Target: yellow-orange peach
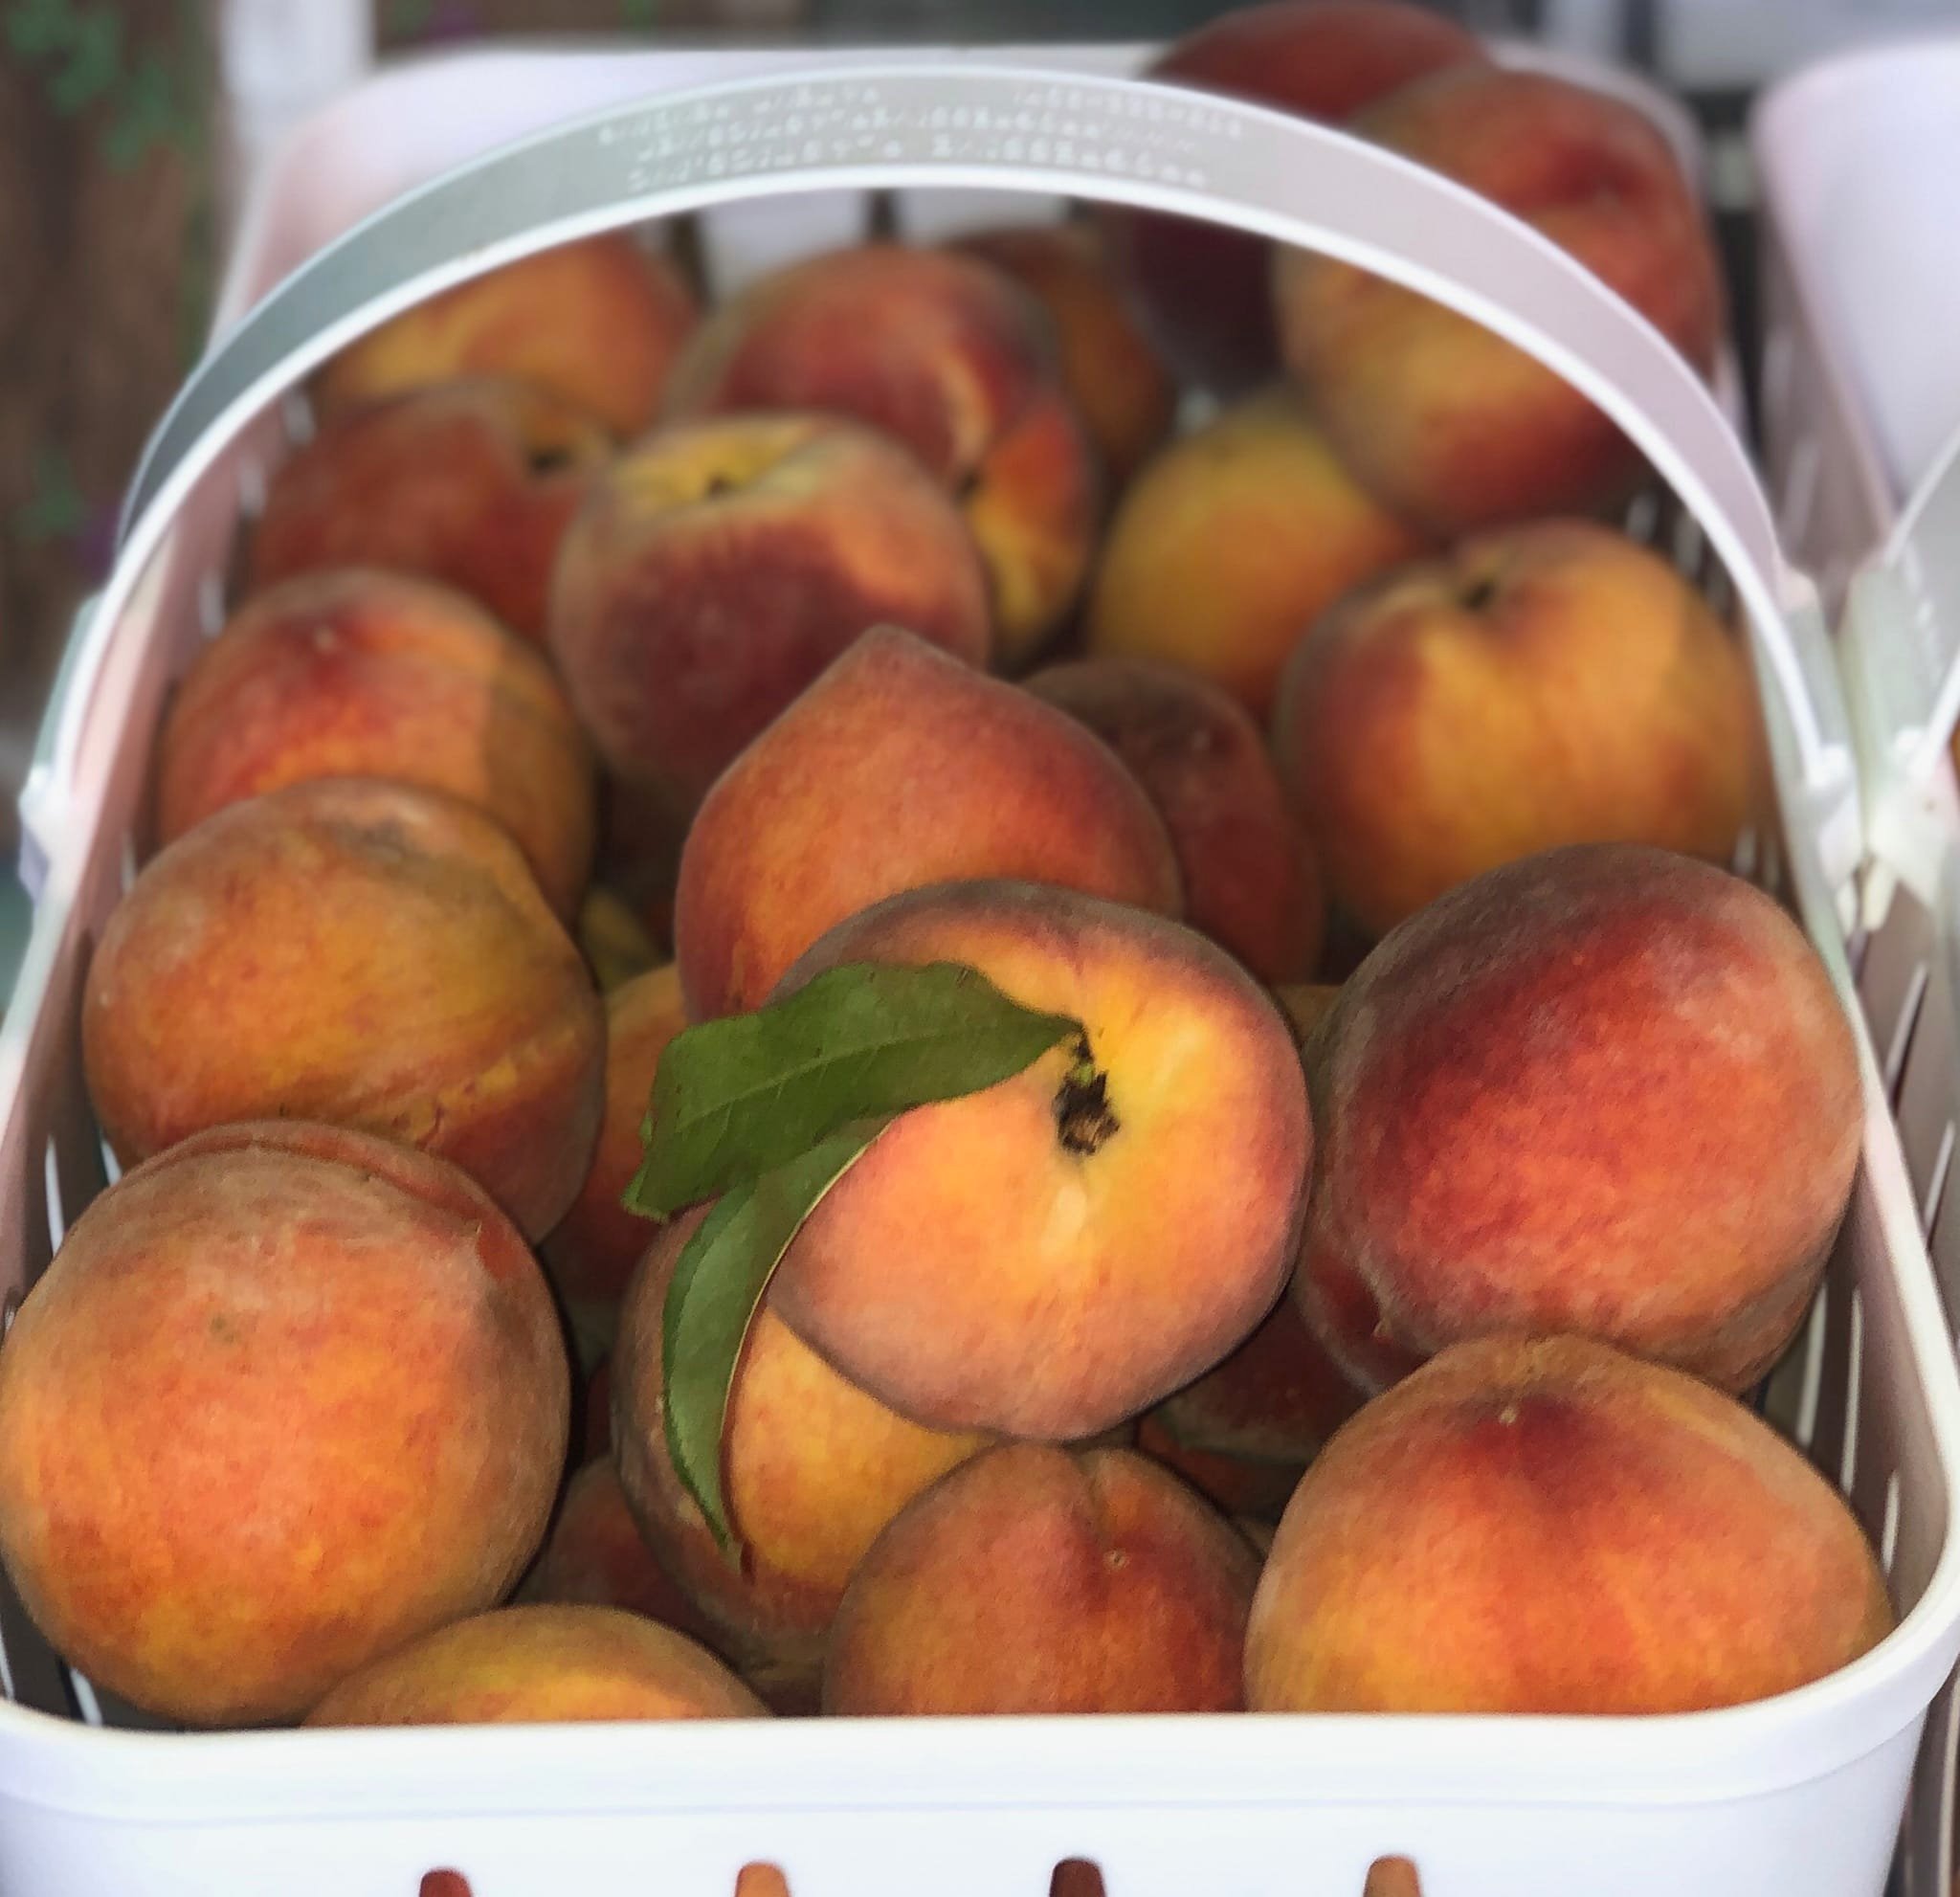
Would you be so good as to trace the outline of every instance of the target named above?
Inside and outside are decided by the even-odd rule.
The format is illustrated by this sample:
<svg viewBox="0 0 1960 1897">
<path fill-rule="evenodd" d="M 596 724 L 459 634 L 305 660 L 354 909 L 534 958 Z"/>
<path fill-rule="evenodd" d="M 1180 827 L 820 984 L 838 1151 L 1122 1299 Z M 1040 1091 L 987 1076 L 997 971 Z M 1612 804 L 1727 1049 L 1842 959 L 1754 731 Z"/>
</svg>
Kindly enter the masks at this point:
<svg viewBox="0 0 1960 1897">
<path fill-rule="evenodd" d="M 543 1534 L 565 1454 L 568 1399 L 568 1367 L 547 1288 L 520 1236 L 479 1188 L 449 1165 L 369 1135 L 303 1122 L 230 1125 L 190 1138 L 127 1174 L 88 1208 L 23 1306 L 0 1353 L 0 1556 L 38 1627 L 93 1682 L 159 1714 L 201 1725 L 295 1718 L 345 1674 L 406 1640 L 496 1601 L 513 1583 Z"/>
<path fill-rule="evenodd" d="M 609 234 L 559 246 L 467 281 L 417 305 L 339 352 L 315 380 L 316 401 L 330 414 L 385 395 L 467 376 L 492 374 L 514 377 L 548 391 L 589 412 L 623 439 L 650 424 L 677 353 L 698 321 L 694 299 L 675 266 L 624 234 Z"/>
<path fill-rule="evenodd" d="M 1467 316 L 1353 266 L 1312 252 L 1278 252 L 1273 281 L 1282 357 L 1309 394 L 1337 449 L 1361 480 L 1395 512 L 1439 536 L 1545 514 L 1591 512 L 1621 502 L 1642 477 L 1642 458 L 1614 422 L 1556 372 Z M 1353 128 L 1524 217 L 1645 316 L 1699 370 L 1712 368 L 1724 314 L 1718 263 L 1693 193 L 1663 133 L 1635 105 L 1550 75 L 1473 64 L 1456 66 L 1391 95 L 1358 118 Z"/>
<path fill-rule="evenodd" d="M 661 954 L 642 918 L 617 890 L 597 885 L 588 891 L 580 905 L 575 933 L 578 943 L 600 992 L 608 993 L 660 965 Z"/>
<path fill-rule="evenodd" d="M 670 964 L 635 977 L 611 992 L 606 998 L 605 1106 L 591 1161 L 578 1197 L 542 1247 L 546 1269 L 575 1315 L 583 1306 L 615 1307 L 656 1230 L 650 1220 L 624 1208 L 621 1197 L 641 1163 L 653 1079 L 665 1045 L 686 1025 L 677 970 Z"/>
<path fill-rule="evenodd" d="M 1216 1711 L 1238 1710 L 1243 1627 L 1258 1572 L 1257 1556 L 1230 1524 L 1182 1483 L 1146 1458 L 1125 1450 L 1067 1451 L 1036 1444 L 1012 1444 L 977 1456 L 926 1491 L 886 1529 L 855 1574 L 839 1608 L 824 1667 L 823 1709 L 835 1714 L 958 1714 Z"/>
<path fill-rule="evenodd" d="M 82 1007 L 82 1055 L 95 1111 L 118 1158 L 130 1165 L 206 1127 L 241 1119 L 295 1116 L 363 1127 L 446 1157 L 464 1168 L 533 1239 L 553 1226 L 576 1194 L 593 1148 L 603 1097 L 604 1012 L 581 960 L 506 833 L 476 808 L 443 793 L 370 779 L 315 779 L 226 807 L 169 845 L 146 866 L 106 923 L 88 973 Z"/>
<path fill-rule="evenodd" d="M 1063 384 L 1102 461 L 1106 492 L 1119 491 L 1169 432 L 1176 411 L 1178 389 L 1164 360 L 1138 323 L 1108 262 L 1101 231 L 1093 223 L 1080 222 L 1007 228 L 966 237 L 956 247 L 1013 276 L 1042 307 L 1055 329 Z M 1265 284 L 1261 273 L 1258 286 L 1263 308 Z"/>
<path fill-rule="evenodd" d="M 1258 725 L 1231 695 L 1194 673 L 1150 660 L 1102 658 L 1049 667 L 1027 680 L 1027 689 L 1076 718 L 1108 744 L 1143 786 L 1164 820 L 1177 857 L 1189 924 L 1227 948 L 1265 982 L 1301 980 L 1314 971 L 1321 951 L 1325 916 L 1319 875 L 1304 836 L 1288 806 Z"/>
<path fill-rule="evenodd" d="M 588 417 L 542 391 L 514 383 L 473 381 L 405 393 L 328 423 L 276 471 L 249 547 L 249 586 L 256 591 L 301 574 L 351 566 L 383 569 L 440 581 L 473 597 L 502 623 L 532 640 L 543 638 L 550 576 L 563 536 L 608 448 L 603 434 Z"/>
<path fill-rule="evenodd" d="M 697 1019 L 759 1006 L 796 957 L 830 927 L 886 895 L 950 879 L 1002 877 L 1057 884 L 1173 914 L 1182 903 L 1174 855 L 1161 819 L 1113 751 L 1070 718 L 1016 687 L 985 678 L 907 633 L 880 628 L 862 637 L 731 765 L 704 800 L 681 851 L 675 917 L 676 954 L 690 1013 Z"/>
<path fill-rule="evenodd" d="M 1575 520 L 1495 530 L 1463 542 L 1446 557 L 1396 570 L 1339 602 L 1302 641 L 1281 686 L 1274 723 L 1280 775 L 1309 832 L 1333 902 L 1376 935 L 1469 876 L 1559 843 L 1631 840 L 1727 862 L 1757 796 L 1762 748 L 1747 657 L 1703 599 L 1663 559 L 1613 529 Z"/>
<path fill-rule="evenodd" d="M 783 1317 L 833 1363 L 904 1414 L 937 1424 L 1067 1441 L 1107 1430 L 1219 1362 L 1272 1307 L 1288 1272 L 1313 1142 L 1299 1058 L 1277 1006 L 1234 959 L 1186 926 L 1057 888 L 971 881 L 895 896 L 831 930 L 789 975 L 786 990 L 845 962 L 969 965 L 1023 1006 L 1073 1018 L 1082 1032 L 997 1086 L 902 1114 L 825 1195 L 787 1252 L 770 1295 Z"/>
<path fill-rule="evenodd" d="M 756 1316 L 732 1388 L 723 1438 L 724 1483 L 730 1520 L 744 1546 L 739 1566 L 716 1544 L 705 1518 L 679 1480 L 666 1446 L 661 1319 L 675 1266 L 701 1216 L 693 1213 L 663 1227 L 623 1306 L 615 1359 L 613 1439 L 624 1490 L 650 1544 L 717 1631 L 717 1641 L 769 1699 L 810 1693 L 820 1666 L 823 1643 L 845 1585 L 881 1529 L 915 1495 L 986 1443 L 979 1434 L 931 1430 L 905 1419 L 842 1377 L 793 1334 L 766 1301 Z"/>
<path fill-rule="evenodd" d="M 910 455 L 873 430 L 822 414 L 740 414 L 669 426 L 641 442 L 597 480 L 564 542 L 551 600 L 549 643 L 581 713 L 614 776 L 651 789 L 682 821 L 728 762 L 870 626 L 899 623 L 968 662 L 984 666 L 991 649 L 986 577 L 960 511 Z"/>
<path fill-rule="evenodd" d="M 1179 40 L 1151 66 L 1147 77 L 1206 92 L 1228 95 L 1315 120 L 1341 123 L 1376 100 L 1433 72 L 1485 57 L 1475 36 L 1432 9 L 1401 0 L 1267 0 L 1267 4 L 1231 8 Z M 1268 245 L 1256 237 L 1201 220 L 1111 209 L 1101 215 L 1114 253 L 1141 298 L 1154 331 L 1184 375 L 1218 391 L 1237 392 L 1271 375 L 1279 360 L 1270 301 Z"/>
<path fill-rule="evenodd" d="M 304 1722 L 312 1728 L 762 1717 L 768 1710 L 721 1662 L 685 1636 L 635 1614 L 596 1605 L 525 1604 L 462 1619 L 371 1663 L 326 1694 Z"/>
<path fill-rule="evenodd" d="M 959 500 L 988 569 L 1000 651 L 1011 661 L 1027 657 L 1057 627 L 1073 604 L 1090 557 L 1099 502 L 1092 449 L 1063 388 L 1055 343 L 1029 293 L 993 266 L 956 253 L 874 244 L 814 257 L 766 278 L 726 303 L 702 326 L 675 368 L 667 404 L 670 416 L 759 409 L 815 410 L 853 416 L 901 439 Z"/>
<path fill-rule="evenodd" d="M 1306 1245 L 1294 1287 L 1310 1326 L 1349 1373 L 1375 1388 L 1451 1342 L 1493 1332 L 1589 1333 L 1741 1391 L 1771 1367 L 1799 1325 L 1843 1213 L 1859 1151 L 1863 1108 L 1855 1042 L 1822 962 L 1774 902 L 1738 878 L 1689 859 L 1627 844 L 1548 851 L 1465 883 L 1391 933 L 1348 982 L 1316 1040 L 1312 1083 L 1320 1147 Z"/>
<path fill-rule="evenodd" d="M 1295 392 L 1278 388 L 1249 399 L 1163 451 L 1134 480 L 1118 509 L 1093 579 L 1085 617 L 1087 650 L 1096 657 L 1154 658 L 1178 663 L 1224 687 L 1263 722 L 1286 660 L 1308 626 L 1347 590 L 1422 551 L 1424 542 L 1353 482 Z"/>
<path fill-rule="evenodd" d="M 590 751 L 565 693 L 546 661 L 464 597 L 437 586 L 377 570 L 340 569 L 301 577 L 256 595 L 199 654 L 174 696 L 159 740 L 157 824 L 160 841 L 167 843 L 220 808 L 288 784 L 323 776 L 380 776 L 448 792 L 480 807 L 517 840 L 546 895 L 561 917 L 575 911 L 595 848 L 595 780 Z"/>
<path fill-rule="evenodd" d="M 1744 1406 L 1695 1378 L 1579 1337 L 1507 1338 L 1465 1342 L 1442 1353 L 1348 1424 L 1307 1473 L 1281 1523 L 1253 1605 L 1246 1653 L 1247 1704 L 1256 1711 L 1632 1714 L 1687 1712 L 1748 1702 L 1796 1688 L 1851 1663 L 1885 1637 L 1894 1619 L 1880 1567 L 1857 1521 L 1823 1477 Z"/>
</svg>

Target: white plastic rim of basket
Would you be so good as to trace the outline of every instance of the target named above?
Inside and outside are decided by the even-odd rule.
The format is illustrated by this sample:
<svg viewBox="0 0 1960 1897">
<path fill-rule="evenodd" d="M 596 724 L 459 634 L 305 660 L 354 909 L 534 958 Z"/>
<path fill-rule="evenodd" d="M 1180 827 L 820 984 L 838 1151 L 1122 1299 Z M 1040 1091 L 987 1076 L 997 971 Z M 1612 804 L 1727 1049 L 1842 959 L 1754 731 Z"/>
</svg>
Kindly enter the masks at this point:
<svg viewBox="0 0 1960 1897">
<path fill-rule="evenodd" d="M 1838 659 L 1860 779 L 1869 863 L 1864 882 L 1865 921 L 1882 922 L 1895 884 L 1903 883 L 1930 907 L 1960 897 L 1960 847 L 1956 839 L 1949 749 L 1960 720 L 1960 433 L 1949 442 L 1879 550 L 1853 574 L 1838 641 Z"/>
<path fill-rule="evenodd" d="M 883 66 L 737 81 L 610 108 L 526 139 L 393 202 L 310 259 L 248 313 L 191 376 L 150 443 L 128 500 L 119 564 L 79 636 L 22 798 L 23 829 L 43 852 L 59 834 L 90 743 L 93 687 L 128 602 L 189 488 L 258 413 L 348 342 L 435 291 L 572 237 L 765 194 L 916 186 L 1017 189 L 1182 213 L 1342 257 L 1454 306 L 1537 356 L 1612 415 L 1683 500 L 1731 576 L 1749 622 L 1759 681 L 1783 715 L 1767 719 L 1773 744 L 1794 748 L 1783 775 L 1832 891 L 1848 888 L 1863 851 L 1850 737 L 1813 591 L 1780 558 L 1770 514 L 1742 446 L 1703 381 L 1645 320 L 1555 245 L 1490 202 L 1423 167 L 1337 131 L 1260 108 L 1155 83 L 961 64 Z"/>
</svg>

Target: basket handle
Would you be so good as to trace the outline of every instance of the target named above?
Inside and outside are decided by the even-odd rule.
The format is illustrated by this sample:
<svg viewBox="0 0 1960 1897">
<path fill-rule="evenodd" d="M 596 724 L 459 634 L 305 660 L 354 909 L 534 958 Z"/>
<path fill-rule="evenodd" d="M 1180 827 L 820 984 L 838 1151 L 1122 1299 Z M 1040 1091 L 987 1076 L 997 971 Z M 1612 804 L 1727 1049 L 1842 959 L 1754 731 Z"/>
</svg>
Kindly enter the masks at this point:
<svg viewBox="0 0 1960 1897">
<path fill-rule="evenodd" d="M 1702 380 L 1639 314 L 1537 232 L 1461 186 L 1348 134 L 1251 105 L 1150 82 L 960 63 L 833 70 L 693 89 L 605 110 L 514 145 L 394 202 L 305 263 L 235 325 L 194 372 L 149 443 L 127 502 L 122 552 L 56 720 L 42 800 L 59 806 L 61 771 L 83 758 L 95 675 L 128 596 L 193 482 L 257 413 L 345 345 L 429 294 L 553 244 L 624 224 L 772 193 L 927 186 L 1019 189 L 1225 221 L 1276 241 L 1323 251 L 1408 285 L 1483 323 L 1563 375 L 1618 422 L 1689 507 L 1730 574 L 1743 603 L 1785 783 L 1798 789 L 1831 885 L 1849 880 L 1861 851 L 1850 746 L 1826 639 L 1777 549 L 1771 515 L 1742 446 Z"/>
</svg>

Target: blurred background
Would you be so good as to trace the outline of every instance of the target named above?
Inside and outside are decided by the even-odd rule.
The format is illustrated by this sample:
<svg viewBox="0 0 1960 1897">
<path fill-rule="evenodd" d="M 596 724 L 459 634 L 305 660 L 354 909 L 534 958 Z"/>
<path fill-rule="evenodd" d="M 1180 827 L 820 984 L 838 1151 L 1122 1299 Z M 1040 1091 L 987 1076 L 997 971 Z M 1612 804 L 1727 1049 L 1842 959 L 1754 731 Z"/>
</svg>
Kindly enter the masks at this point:
<svg viewBox="0 0 1960 1897">
<path fill-rule="evenodd" d="M 36 721 L 77 607 L 100 578 L 112 551 L 118 502 L 143 441 L 205 341 L 213 280 L 243 178 L 290 124 L 375 65 L 473 41 L 627 35 L 645 42 L 981 42 L 1013 39 L 1155 39 L 1177 35 L 1223 8 L 1205 0 L 0 0 L 0 856 L 11 860 L 16 839 L 13 800 L 30 757 Z M 1663 80 L 1685 98 L 1711 134 L 1717 212 L 1738 298 L 1737 333 L 1750 336 L 1750 186 L 1740 129 L 1750 95 L 1767 79 L 1850 40 L 1960 17 L 1959 0 L 1437 0 L 1481 32 L 1528 35 L 1620 59 Z M 0 952 L 16 890 L 0 880 Z"/>
</svg>

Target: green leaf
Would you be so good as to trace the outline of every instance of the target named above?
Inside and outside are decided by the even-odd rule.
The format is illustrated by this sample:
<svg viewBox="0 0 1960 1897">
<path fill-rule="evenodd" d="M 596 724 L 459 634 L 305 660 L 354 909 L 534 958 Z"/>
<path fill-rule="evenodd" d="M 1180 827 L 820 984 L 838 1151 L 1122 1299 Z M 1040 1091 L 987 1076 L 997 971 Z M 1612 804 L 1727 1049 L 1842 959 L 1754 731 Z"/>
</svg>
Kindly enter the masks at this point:
<svg viewBox="0 0 1960 1897">
<path fill-rule="evenodd" d="M 676 1471 L 724 1550 L 737 1551 L 722 1483 L 722 1446 L 729 1394 L 747 1333 L 775 1267 L 812 1212 L 895 1115 L 856 1120 L 799 1155 L 726 1191 L 690 1238 L 678 1261 L 661 1314 L 665 1440 Z"/>
<path fill-rule="evenodd" d="M 663 1050 L 651 1093 L 651 1134 L 642 1165 L 623 1196 L 627 1209 L 657 1218 L 766 1173 L 854 1122 L 978 1091 L 1021 1073 L 1046 1050 L 1083 1032 L 1074 1019 L 1020 1007 L 971 968 L 941 962 L 919 969 L 851 963 L 821 973 L 796 993 L 753 1013 L 708 1022 L 683 1031 Z"/>
</svg>

